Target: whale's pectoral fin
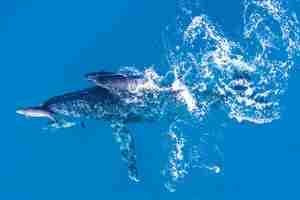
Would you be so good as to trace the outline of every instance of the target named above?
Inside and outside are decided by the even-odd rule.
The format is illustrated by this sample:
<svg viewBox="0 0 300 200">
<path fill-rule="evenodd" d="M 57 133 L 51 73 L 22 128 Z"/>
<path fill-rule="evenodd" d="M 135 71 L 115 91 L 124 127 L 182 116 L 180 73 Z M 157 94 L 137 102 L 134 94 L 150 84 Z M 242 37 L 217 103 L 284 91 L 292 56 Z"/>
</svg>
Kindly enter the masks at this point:
<svg viewBox="0 0 300 200">
<path fill-rule="evenodd" d="M 117 143 L 120 145 L 121 156 L 123 160 L 127 163 L 128 167 L 128 177 L 132 180 L 136 182 L 140 182 L 138 175 L 136 156 L 135 144 L 133 136 L 130 133 L 127 127 L 124 123 L 113 123 L 112 126 L 113 130 L 113 134 Z"/>
</svg>

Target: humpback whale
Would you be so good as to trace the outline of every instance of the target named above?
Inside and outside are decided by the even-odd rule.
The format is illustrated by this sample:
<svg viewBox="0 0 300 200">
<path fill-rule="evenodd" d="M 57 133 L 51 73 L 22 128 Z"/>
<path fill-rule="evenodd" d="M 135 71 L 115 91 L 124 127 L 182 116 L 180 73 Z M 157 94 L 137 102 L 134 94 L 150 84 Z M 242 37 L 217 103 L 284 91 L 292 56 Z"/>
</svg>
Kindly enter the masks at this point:
<svg viewBox="0 0 300 200">
<path fill-rule="evenodd" d="M 170 88 L 162 88 L 158 87 L 156 83 L 155 84 L 153 80 L 153 76 L 157 76 L 157 74 L 153 74 L 153 71 L 149 70 L 145 70 L 145 71 L 143 75 L 134 73 L 129 71 L 121 72 L 117 73 L 109 72 L 104 72 L 104 71 L 89 73 L 85 75 L 85 79 L 91 82 L 100 87 L 106 88 L 107 89 L 115 93 L 123 92 L 125 91 L 131 93 L 137 93 L 145 91 L 158 92 L 170 92 Z"/>
<path fill-rule="evenodd" d="M 143 83 L 142 77 L 137 77 L 118 75 L 108 72 L 102 72 L 100 73 L 89 74 L 85 77 L 89 79 L 94 79 L 102 83 L 95 86 L 85 89 L 67 93 L 50 98 L 39 106 L 23 108 L 16 111 L 19 114 L 28 117 L 36 117 L 49 119 L 49 126 L 57 128 L 61 127 L 65 127 L 65 118 L 69 117 L 74 118 L 81 118 L 102 120 L 110 122 L 115 138 L 120 148 L 122 160 L 126 162 L 128 166 L 128 177 L 132 180 L 136 182 L 140 181 L 136 163 L 136 155 L 134 139 L 127 126 L 128 123 L 138 122 L 144 120 L 151 120 L 141 114 L 139 108 L 144 109 L 145 105 L 140 106 L 136 101 L 128 101 L 128 99 L 134 99 L 138 98 L 126 91 L 131 83 L 136 85 Z M 119 91 L 115 93 L 114 88 Z"/>
<path fill-rule="evenodd" d="M 101 87 L 107 88 L 109 90 L 122 90 L 133 91 L 137 89 L 138 87 L 143 85 L 146 81 L 147 80 L 140 75 L 132 75 L 116 73 L 108 72 L 95 72 L 93 73 L 89 73 L 85 75 L 86 79 Z"/>
</svg>

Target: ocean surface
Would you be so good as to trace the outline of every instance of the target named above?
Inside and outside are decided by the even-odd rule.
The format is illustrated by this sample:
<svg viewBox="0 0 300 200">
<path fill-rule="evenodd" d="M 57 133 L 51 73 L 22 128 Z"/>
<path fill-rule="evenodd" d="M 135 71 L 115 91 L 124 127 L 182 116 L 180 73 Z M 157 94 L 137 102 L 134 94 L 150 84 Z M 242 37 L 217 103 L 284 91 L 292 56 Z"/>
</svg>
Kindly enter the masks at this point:
<svg viewBox="0 0 300 200">
<path fill-rule="evenodd" d="M 0 177 L 0 200 L 121 199 L 174 199 L 194 200 L 247 199 L 299 199 L 300 135 L 299 123 L 300 47 L 300 2 L 296 0 L 232 0 L 228 1 L 210 0 L 183 0 L 145 1 L 123 0 L 98 1 L 94 0 L 76 1 L 0 0 L 0 48 L 1 86 Z M 174 107 L 174 119 L 167 121 L 159 120 L 152 123 L 137 123 L 128 125 L 135 137 L 138 165 L 141 181 L 136 183 L 128 179 L 126 166 L 121 158 L 118 146 L 115 142 L 108 122 L 94 120 L 86 121 L 86 129 L 80 126 L 48 131 L 43 130 L 47 123 L 45 119 L 27 119 L 16 114 L 16 108 L 38 105 L 50 97 L 91 86 L 83 77 L 85 73 L 103 70 L 116 72 L 121 69 L 129 69 L 141 72 L 150 69 L 159 75 L 159 84 L 179 88 L 176 98 L 178 102 Z M 225 168 L 225 136 L 226 140 L 226 173 Z"/>
</svg>

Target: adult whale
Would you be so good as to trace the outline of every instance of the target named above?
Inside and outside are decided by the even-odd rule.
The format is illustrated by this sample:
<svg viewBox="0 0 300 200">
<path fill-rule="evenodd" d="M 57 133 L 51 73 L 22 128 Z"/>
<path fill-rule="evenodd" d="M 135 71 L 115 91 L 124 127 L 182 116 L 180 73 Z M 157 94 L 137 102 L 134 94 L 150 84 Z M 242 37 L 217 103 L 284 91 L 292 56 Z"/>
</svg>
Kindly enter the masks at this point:
<svg viewBox="0 0 300 200">
<path fill-rule="evenodd" d="M 76 118 L 82 118 L 102 120 L 110 122 L 115 137 L 120 146 L 122 159 L 128 164 L 128 175 L 131 180 L 138 182 L 139 180 L 138 172 L 136 164 L 136 155 L 134 139 L 127 127 L 128 123 L 147 120 L 147 117 L 143 116 L 136 108 L 137 103 L 128 102 L 127 100 L 133 97 L 126 91 L 115 93 L 103 87 L 96 86 L 93 87 L 53 97 L 43 103 L 39 106 L 17 109 L 16 113 L 29 117 L 48 118 L 50 123 L 49 125 L 56 128 L 63 127 L 67 124 L 65 120 L 67 117 Z"/>
</svg>

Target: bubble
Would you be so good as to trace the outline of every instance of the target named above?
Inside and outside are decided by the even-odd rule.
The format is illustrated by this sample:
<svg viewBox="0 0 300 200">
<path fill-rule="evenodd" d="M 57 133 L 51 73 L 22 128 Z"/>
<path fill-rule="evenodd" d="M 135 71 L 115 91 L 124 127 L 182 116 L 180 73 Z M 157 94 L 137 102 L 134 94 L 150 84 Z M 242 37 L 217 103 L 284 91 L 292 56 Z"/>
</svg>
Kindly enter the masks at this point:
<svg viewBox="0 0 300 200">
<path fill-rule="evenodd" d="M 177 32 L 169 35 L 169 40 L 173 47 L 169 45 L 167 50 L 168 54 L 167 59 L 170 65 L 169 75 L 173 73 L 175 78 L 172 87 L 182 91 L 177 97 L 179 101 L 186 105 L 187 111 L 197 119 L 200 125 L 217 104 L 228 118 L 241 123 L 246 121 L 257 124 L 269 123 L 280 118 L 281 108 L 280 99 L 285 92 L 290 71 L 299 56 L 300 38 L 299 22 L 296 15 L 288 6 L 287 1 L 273 0 L 245 0 L 243 13 L 244 29 L 239 39 L 233 40 L 225 36 L 220 27 L 198 9 L 192 7 L 192 1 L 181 2 L 180 14 L 177 18 Z M 200 148 L 196 151 L 194 146 L 194 153 L 187 162 L 192 166 L 189 170 L 194 167 L 199 168 L 205 168 L 217 174 L 222 172 L 220 165 L 211 164 L 211 160 L 204 157 L 210 157 L 214 153 L 202 154 Z"/>
<path fill-rule="evenodd" d="M 166 182 L 165 187 L 171 192 L 176 191 L 176 185 L 194 168 L 206 169 L 214 174 L 224 174 L 224 154 L 217 149 L 224 144 L 218 141 L 216 136 L 208 122 L 213 120 L 215 110 L 221 113 L 225 120 L 231 120 L 238 123 L 247 122 L 258 124 L 270 123 L 280 118 L 281 110 L 281 97 L 285 93 L 290 72 L 300 55 L 300 33 L 299 22 L 296 15 L 288 6 L 287 1 L 275 0 L 245 0 L 243 7 L 243 30 L 238 38 L 229 38 L 223 33 L 222 28 L 201 11 L 198 6 L 193 7 L 193 0 L 179 2 L 178 14 L 175 29 L 170 26 L 166 29 L 167 41 L 165 45 L 167 54 L 166 58 L 168 65 L 166 75 L 158 75 L 155 71 L 155 66 L 148 68 L 144 72 L 140 72 L 134 68 L 125 68 L 135 74 L 142 74 L 147 78 L 151 92 L 142 91 L 137 102 L 141 103 L 135 108 L 137 112 L 144 112 L 147 117 L 152 116 L 156 119 L 168 119 L 170 126 L 168 133 L 169 147 L 168 161 L 163 171 Z M 202 140 L 186 140 L 189 134 L 195 134 Z M 219 126 L 224 128 L 222 121 Z M 189 127 L 195 129 L 189 131 Z M 191 145 L 198 142 L 199 144 Z"/>
</svg>

